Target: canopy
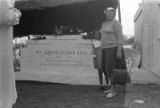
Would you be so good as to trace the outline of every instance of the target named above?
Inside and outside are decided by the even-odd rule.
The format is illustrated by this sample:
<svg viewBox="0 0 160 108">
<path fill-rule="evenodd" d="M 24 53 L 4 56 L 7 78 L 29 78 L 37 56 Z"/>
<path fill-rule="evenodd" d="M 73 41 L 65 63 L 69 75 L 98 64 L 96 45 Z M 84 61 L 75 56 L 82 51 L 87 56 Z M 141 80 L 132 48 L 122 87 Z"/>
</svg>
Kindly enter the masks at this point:
<svg viewBox="0 0 160 108">
<path fill-rule="evenodd" d="M 56 25 L 60 26 L 61 25 L 68 25 L 72 27 L 81 28 L 86 31 L 92 31 L 100 28 L 101 24 L 105 19 L 104 13 L 104 9 L 110 6 L 117 8 L 117 0 L 19 0 L 15 2 L 15 7 L 21 10 L 22 14 L 21 20 L 19 25 L 15 26 L 15 29 L 14 36 L 20 36 L 32 34 L 52 34 L 53 32 L 54 26 Z"/>
<path fill-rule="evenodd" d="M 94 1 L 98 2 L 97 1 L 101 2 L 103 1 L 107 4 L 110 4 L 115 6 L 117 4 L 117 0 L 20 0 L 16 0 L 15 6 L 20 9 L 38 9 L 46 7 L 53 7 L 61 5 L 65 5 L 79 3 L 96 2 Z"/>
</svg>

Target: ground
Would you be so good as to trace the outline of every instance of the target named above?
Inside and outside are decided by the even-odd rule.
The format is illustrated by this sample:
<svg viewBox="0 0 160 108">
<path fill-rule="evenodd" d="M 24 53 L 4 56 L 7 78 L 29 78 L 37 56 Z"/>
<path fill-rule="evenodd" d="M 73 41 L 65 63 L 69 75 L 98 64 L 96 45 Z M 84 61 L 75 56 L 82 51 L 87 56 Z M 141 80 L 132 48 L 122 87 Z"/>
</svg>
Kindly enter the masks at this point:
<svg viewBox="0 0 160 108">
<path fill-rule="evenodd" d="M 67 84 L 53 83 L 26 81 L 18 81 L 17 80 L 16 85 L 18 96 L 17 103 L 12 107 L 15 108 L 160 108 L 160 84 L 127 84 L 124 89 L 124 87 L 120 86 L 116 86 L 116 90 L 118 94 L 116 97 L 109 99 L 106 98 L 106 94 L 101 91 L 97 91 L 97 90 L 99 86 L 89 85 L 71 85 Z M 136 51 L 131 51 L 129 50 L 124 53 L 128 56 L 125 57 L 128 57 Z"/>
<path fill-rule="evenodd" d="M 106 94 L 101 91 L 97 91 L 97 90 L 99 86 L 89 85 L 77 85 L 61 84 L 55 83 L 35 82 L 29 82 L 19 81 L 17 82 L 16 83 L 18 96 L 17 103 L 12 107 L 15 108 L 159 108 L 160 104 L 160 85 L 156 84 L 130 84 L 126 85 L 125 89 L 121 86 L 116 86 L 116 90 L 118 94 L 116 97 L 109 99 L 106 98 Z"/>
</svg>

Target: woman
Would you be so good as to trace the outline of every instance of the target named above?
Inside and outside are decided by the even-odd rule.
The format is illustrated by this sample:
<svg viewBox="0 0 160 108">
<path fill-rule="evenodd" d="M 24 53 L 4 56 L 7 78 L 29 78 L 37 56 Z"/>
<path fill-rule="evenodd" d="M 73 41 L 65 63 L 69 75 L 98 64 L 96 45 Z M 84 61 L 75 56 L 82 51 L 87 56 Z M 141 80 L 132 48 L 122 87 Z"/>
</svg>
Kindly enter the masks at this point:
<svg viewBox="0 0 160 108">
<path fill-rule="evenodd" d="M 106 21 L 102 23 L 100 31 L 101 35 L 101 40 L 102 56 L 102 71 L 104 72 L 107 85 L 111 84 L 111 86 L 110 90 L 104 91 L 109 93 L 105 96 L 109 97 L 107 98 L 114 97 L 116 94 L 114 90 L 114 85 L 112 85 L 112 81 L 109 79 L 111 79 L 112 69 L 114 62 L 117 56 L 118 57 L 122 57 L 122 53 L 121 53 L 123 41 L 122 28 L 120 22 L 115 19 L 116 11 L 114 8 L 110 7 L 104 11 L 104 13 L 106 16 Z"/>
<path fill-rule="evenodd" d="M 0 0 L 0 108 L 12 108 L 12 105 L 16 102 L 17 96 L 15 84 L 15 79 L 13 67 L 13 55 L 12 51 L 13 51 L 12 47 L 13 31 L 13 25 L 18 24 L 18 19 L 20 16 L 21 15 L 19 11 L 14 8 L 14 0 Z"/>
</svg>

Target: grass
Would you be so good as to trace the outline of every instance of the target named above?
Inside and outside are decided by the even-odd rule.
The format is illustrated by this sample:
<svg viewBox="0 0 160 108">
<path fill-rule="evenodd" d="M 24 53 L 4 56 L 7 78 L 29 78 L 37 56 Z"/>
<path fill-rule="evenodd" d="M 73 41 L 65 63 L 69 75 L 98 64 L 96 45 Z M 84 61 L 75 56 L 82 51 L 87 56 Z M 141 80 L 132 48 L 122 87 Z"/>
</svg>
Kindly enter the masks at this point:
<svg viewBox="0 0 160 108">
<path fill-rule="evenodd" d="M 15 108 L 159 108 L 160 104 L 160 85 L 153 84 L 147 85 L 141 84 L 127 85 L 125 89 L 121 86 L 116 86 L 116 90 L 118 94 L 117 96 L 111 99 L 106 99 L 106 94 L 101 91 L 97 91 L 97 90 L 99 86 L 87 85 L 75 85 L 61 84 L 55 83 L 35 82 L 18 82 L 16 83 L 18 95 L 17 103 L 12 107 Z M 142 104 L 134 102 L 136 100 L 142 100 L 145 102 Z"/>
<path fill-rule="evenodd" d="M 33 82 L 17 82 L 17 86 L 18 98 L 17 102 L 14 106 L 13 108 L 58 108 L 109 108 L 112 106 L 115 108 L 123 108 L 125 100 L 123 89 L 124 88 L 119 86 L 116 91 L 120 93 L 119 94 L 116 98 L 111 99 L 107 99 L 106 96 L 107 95 L 102 92 L 104 91 L 97 91 L 97 90 L 99 86 L 87 85 L 71 85 L 65 84 L 47 83 L 41 82 L 37 83 Z"/>
<path fill-rule="evenodd" d="M 127 87 L 126 88 L 126 105 L 130 108 L 159 108 L 160 106 L 160 85 L 158 84 L 134 84 L 136 85 L 131 85 Z M 141 100 L 145 103 L 141 104 L 143 103 L 136 103 L 135 100 Z"/>
</svg>

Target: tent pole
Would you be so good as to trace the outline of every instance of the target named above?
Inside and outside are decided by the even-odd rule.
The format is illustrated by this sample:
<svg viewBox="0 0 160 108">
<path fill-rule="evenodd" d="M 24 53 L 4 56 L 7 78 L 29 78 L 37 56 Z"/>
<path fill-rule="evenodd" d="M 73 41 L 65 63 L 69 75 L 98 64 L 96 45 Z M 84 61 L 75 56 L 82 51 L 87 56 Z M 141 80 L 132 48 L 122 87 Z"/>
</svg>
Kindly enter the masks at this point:
<svg viewBox="0 0 160 108">
<path fill-rule="evenodd" d="M 118 17 L 120 22 L 122 22 L 121 19 L 121 15 L 120 4 L 120 0 L 117 0 L 118 8 Z"/>
</svg>

